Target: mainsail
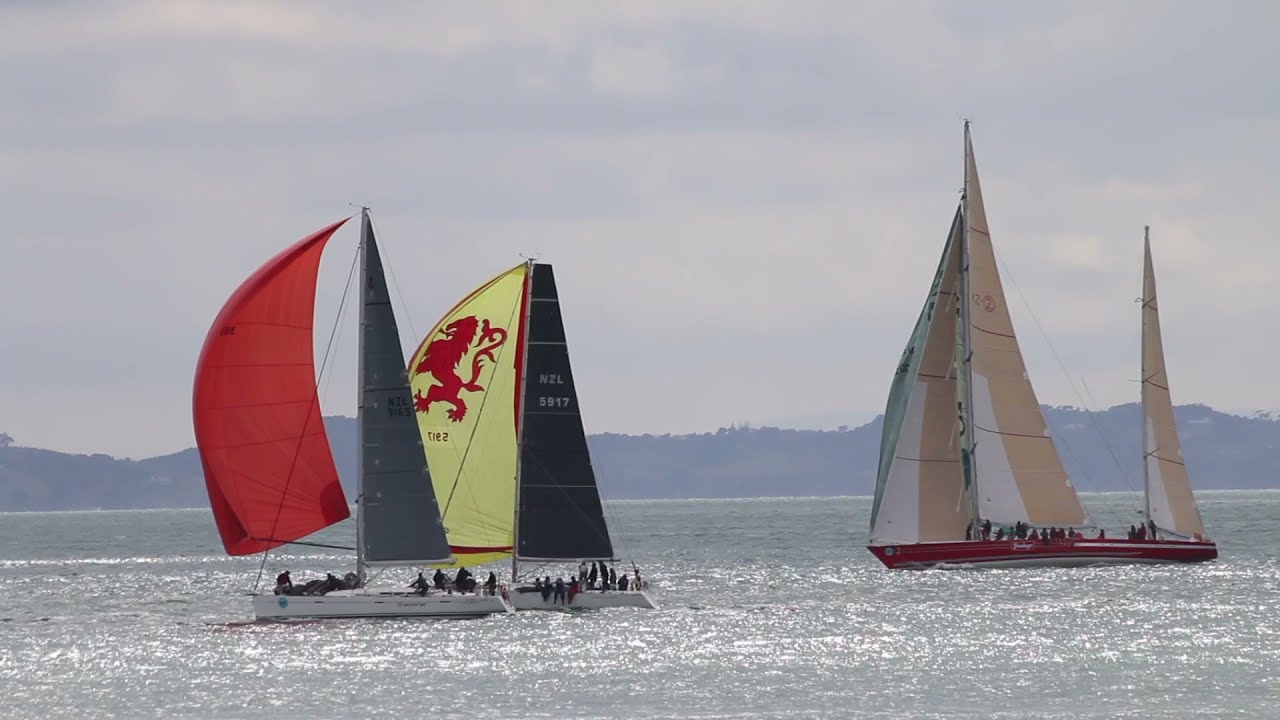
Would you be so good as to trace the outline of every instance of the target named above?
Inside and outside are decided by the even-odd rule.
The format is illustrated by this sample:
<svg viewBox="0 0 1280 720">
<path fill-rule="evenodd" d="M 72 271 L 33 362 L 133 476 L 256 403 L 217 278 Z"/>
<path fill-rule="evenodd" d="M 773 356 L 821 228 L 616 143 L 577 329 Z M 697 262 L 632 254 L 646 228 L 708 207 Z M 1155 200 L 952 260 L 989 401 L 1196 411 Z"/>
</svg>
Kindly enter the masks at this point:
<svg viewBox="0 0 1280 720">
<path fill-rule="evenodd" d="M 957 211 L 927 300 L 898 365 L 886 409 L 875 498 L 873 503 L 871 538 L 873 543 L 909 543 L 963 539 L 971 520 L 971 503 L 965 489 L 961 464 L 955 359 L 957 342 L 957 301 L 962 250 L 962 217 Z"/>
<path fill-rule="evenodd" d="M 1183 459 L 1166 372 L 1159 318 L 1156 285 L 1150 248 L 1148 227 L 1144 241 L 1144 283 L 1142 301 L 1142 374 L 1141 397 L 1144 422 L 1143 445 L 1147 516 L 1160 530 L 1186 538 L 1203 538 L 1204 528 Z"/>
<path fill-rule="evenodd" d="M 448 540 L 457 564 L 481 564 L 511 556 L 514 543 L 518 390 L 521 357 L 518 338 L 522 329 L 528 267 L 523 263 L 492 278 L 453 307 L 426 336 L 410 362 L 410 377 L 417 419 Z"/>
<path fill-rule="evenodd" d="M 517 558 L 547 560 L 564 559 L 613 559 L 613 550 L 605 520 L 583 428 L 552 266 L 548 264 L 533 264 L 526 335 L 521 344 L 525 351 L 519 468 Z"/>
<path fill-rule="evenodd" d="M 252 554 L 291 542 L 349 517 L 349 510 L 330 451 L 317 396 L 312 332 L 317 271 L 324 246 L 345 219 L 305 238 L 268 261 L 239 287 L 220 311 L 209 330 L 197 364 L 193 396 L 194 428 L 209 497 L 224 548 L 231 555 Z"/>
<path fill-rule="evenodd" d="M 1050 434 L 1027 372 L 1011 320 L 994 253 L 967 124 L 965 134 L 966 173 L 965 188 L 968 308 L 970 352 L 970 383 L 973 454 L 980 516 L 1000 525 L 1021 521 L 1037 526 L 1087 527 L 1092 523 L 1068 477 Z"/>
<path fill-rule="evenodd" d="M 453 561 L 442 526 L 414 411 L 398 329 L 373 228 L 367 210 L 362 214 L 362 241 L 363 263 L 360 352 L 360 402 L 358 423 L 360 463 L 359 532 L 359 558 L 362 564 L 407 564 L 422 565 Z"/>
<path fill-rule="evenodd" d="M 508 270 L 474 291 L 444 316 L 428 335 L 412 359 L 410 374 L 419 425 L 450 546 L 459 564 L 477 564 L 512 556 L 518 540 L 518 558 L 536 560 L 612 558 L 612 549 L 582 427 L 551 265 L 527 263 Z"/>
</svg>

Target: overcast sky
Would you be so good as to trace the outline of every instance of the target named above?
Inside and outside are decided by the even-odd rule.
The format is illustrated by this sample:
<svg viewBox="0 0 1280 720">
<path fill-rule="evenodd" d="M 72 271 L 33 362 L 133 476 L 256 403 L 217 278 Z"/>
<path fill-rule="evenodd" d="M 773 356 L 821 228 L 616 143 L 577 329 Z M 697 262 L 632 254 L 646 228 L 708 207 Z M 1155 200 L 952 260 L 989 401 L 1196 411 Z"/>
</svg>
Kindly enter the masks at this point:
<svg viewBox="0 0 1280 720">
<path fill-rule="evenodd" d="M 191 446 L 190 387 L 196 355 L 218 307 L 250 272 L 282 247 L 368 203 L 406 305 L 398 308 L 406 352 L 459 296 L 528 253 L 555 265 L 588 432 L 704 432 L 736 421 L 812 428 L 863 423 L 882 411 L 889 380 L 930 283 L 962 183 L 962 118 L 970 117 L 990 222 L 1018 332 L 1041 402 L 1102 408 L 1136 400 L 1142 227 L 1151 224 L 1173 398 L 1240 412 L 1280 407 L 1275 382 L 1280 156 L 1280 4 L 1222 2 L 647 2 L 628 3 L 11 2 L 0 5 L 0 426 L 24 445 L 142 457 Z M 353 222 L 330 242 L 322 274 L 316 326 L 331 325 L 358 234 Z M 323 402 L 327 414 L 354 413 L 354 331 L 347 322 Z"/>
</svg>

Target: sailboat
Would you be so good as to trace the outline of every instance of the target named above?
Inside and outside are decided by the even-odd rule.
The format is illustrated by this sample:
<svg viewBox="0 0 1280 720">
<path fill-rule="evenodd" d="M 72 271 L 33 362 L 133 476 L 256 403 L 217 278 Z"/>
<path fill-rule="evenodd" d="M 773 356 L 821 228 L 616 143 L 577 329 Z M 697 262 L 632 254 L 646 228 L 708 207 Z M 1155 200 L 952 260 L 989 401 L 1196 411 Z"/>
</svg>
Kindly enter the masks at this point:
<svg viewBox="0 0 1280 720">
<path fill-rule="evenodd" d="M 194 428 L 212 509 L 225 551 L 233 556 L 263 553 L 289 543 L 330 547 L 302 539 L 351 516 L 321 416 L 313 347 L 313 320 L 317 274 L 323 249 L 346 218 L 300 240 L 268 261 L 237 288 L 217 315 L 207 335 L 196 368 L 193 397 Z M 258 620 L 376 617 L 477 617 L 513 610 L 503 595 L 411 590 L 404 585 L 379 589 L 366 586 L 370 568 L 427 565 L 451 560 L 414 415 L 397 327 L 368 209 L 361 214 L 358 451 L 358 497 L 356 531 L 356 571 L 340 582 L 332 577 L 308 594 L 294 594 L 286 587 L 253 596 L 253 609 Z"/>
<path fill-rule="evenodd" d="M 1217 547 L 1205 539 L 1180 453 L 1165 376 L 1148 246 L 1143 311 L 1143 385 L 1144 445 L 1148 531 L 1132 539 L 1085 538 L 1076 531 L 1094 527 L 1059 457 L 1028 375 L 1006 303 L 985 212 L 969 128 L 965 122 L 965 186 L 926 301 L 897 367 L 885 412 L 868 550 L 889 568 L 1075 566 L 1108 563 L 1177 563 L 1216 559 Z"/>
<path fill-rule="evenodd" d="M 656 607 L 637 569 L 617 565 L 585 437 L 552 265 L 529 260 L 490 279 L 451 308 L 425 337 L 409 363 L 414 405 L 455 566 L 511 560 L 511 600 L 516 610 Z M 535 574 L 557 581 L 544 567 L 556 563 L 572 563 L 571 575 L 576 577 L 579 563 L 603 563 L 627 581 L 604 591 L 602 578 L 594 578 L 596 587 L 559 600 L 554 592 L 539 593 L 536 579 L 522 577 L 522 570 L 533 566 Z"/>
</svg>

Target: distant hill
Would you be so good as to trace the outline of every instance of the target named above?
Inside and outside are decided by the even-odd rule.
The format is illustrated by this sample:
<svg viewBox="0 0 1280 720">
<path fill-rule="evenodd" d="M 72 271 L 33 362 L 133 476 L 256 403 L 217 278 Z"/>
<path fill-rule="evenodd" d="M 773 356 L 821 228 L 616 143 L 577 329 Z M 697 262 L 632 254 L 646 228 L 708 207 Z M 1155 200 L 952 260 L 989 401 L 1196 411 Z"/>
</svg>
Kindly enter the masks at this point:
<svg viewBox="0 0 1280 720">
<path fill-rule="evenodd" d="M 691 435 L 594 435 L 588 439 L 603 492 L 608 498 L 667 498 L 868 495 L 874 490 L 881 417 L 861 427 L 828 431 L 738 427 Z M 151 508 L 208 506 L 200 465 L 195 449 L 142 460 L 117 459 L 104 455 L 75 455 L 19 446 L 0 433 L 0 511 Z M 1176 408 L 1186 458 L 1196 489 L 1250 489 L 1280 487 L 1280 421 L 1264 413 L 1251 418 L 1225 414 L 1198 404 Z M 1046 407 L 1049 426 L 1076 486 L 1083 490 L 1137 490 L 1141 485 L 1139 407 L 1134 403 L 1094 412 L 1071 408 Z M 350 417 L 325 418 L 338 465 L 351 498 L 355 474 L 355 422 Z"/>
</svg>

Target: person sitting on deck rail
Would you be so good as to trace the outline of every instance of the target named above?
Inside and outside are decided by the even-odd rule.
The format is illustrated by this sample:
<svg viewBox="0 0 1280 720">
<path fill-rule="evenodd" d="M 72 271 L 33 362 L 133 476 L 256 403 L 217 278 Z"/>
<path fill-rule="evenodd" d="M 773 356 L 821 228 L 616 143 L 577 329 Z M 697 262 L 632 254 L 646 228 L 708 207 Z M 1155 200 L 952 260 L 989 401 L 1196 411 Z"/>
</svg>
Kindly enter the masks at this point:
<svg viewBox="0 0 1280 720">
<path fill-rule="evenodd" d="M 618 590 L 624 592 L 628 590 L 628 579 L 624 571 L 624 574 L 618 577 Z"/>
<path fill-rule="evenodd" d="M 1003 540 L 1005 535 L 1003 526 L 997 529 L 996 534 L 994 539 L 997 541 Z"/>
<path fill-rule="evenodd" d="M 562 577 L 558 577 L 555 581 L 553 595 L 553 603 L 563 604 L 565 602 L 566 592 L 566 587 Z"/>
<path fill-rule="evenodd" d="M 1105 532 L 1104 528 L 1099 527 L 1098 532 L 1097 539 L 1101 540 L 1106 539 Z"/>
<path fill-rule="evenodd" d="M 408 585 L 409 587 L 417 591 L 421 595 L 425 595 L 429 586 L 426 579 L 421 572 L 419 572 L 416 579 Z"/>
<path fill-rule="evenodd" d="M 274 594 L 278 595 L 285 594 L 292 590 L 293 586 L 290 576 L 290 572 L 287 570 L 277 576 Z"/>
<path fill-rule="evenodd" d="M 438 590 L 446 590 L 447 578 L 441 569 L 437 568 L 432 579 L 434 587 Z"/>
</svg>

